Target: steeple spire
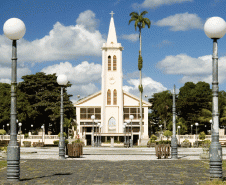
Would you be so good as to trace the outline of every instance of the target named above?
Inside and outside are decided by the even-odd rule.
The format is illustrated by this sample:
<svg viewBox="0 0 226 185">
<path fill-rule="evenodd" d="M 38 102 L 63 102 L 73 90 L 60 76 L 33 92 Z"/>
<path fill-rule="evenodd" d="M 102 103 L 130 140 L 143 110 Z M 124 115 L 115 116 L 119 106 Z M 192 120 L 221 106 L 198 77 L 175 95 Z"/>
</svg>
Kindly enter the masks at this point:
<svg viewBox="0 0 226 185">
<path fill-rule="evenodd" d="M 115 44 L 117 43 L 117 39 L 115 27 L 114 23 L 113 14 L 114 14 L 113 11 L 109 14 L 111 14 L 111 17 L 109 29 L 107 41 L 107 45 L 112 44 L 112 43 Z"/>
</svg>

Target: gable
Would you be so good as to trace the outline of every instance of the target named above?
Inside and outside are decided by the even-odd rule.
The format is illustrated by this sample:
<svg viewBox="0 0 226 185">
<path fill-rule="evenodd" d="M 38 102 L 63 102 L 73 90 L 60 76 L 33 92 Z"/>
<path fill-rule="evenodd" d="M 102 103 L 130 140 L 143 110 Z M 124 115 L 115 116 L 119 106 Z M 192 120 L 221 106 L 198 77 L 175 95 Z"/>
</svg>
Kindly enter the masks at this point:
<svg viewBox="0 0 226 185">
<path fill-rule="evenodd" d="M 123 92 L 124 104 L 124 106 L 139 106 L 140 104 L 140 99 L 133 95 L 128 93 L 129 92 Z M 143 107 L 150 107 L 151 105 L 150 103 L 143 100 L 142 99 Z"/>
<path fill-rule="evenodd" d="M 102 104 L 102 94 L 103 93 L 99 92 L 97 93 L 96 93 L 85 98 L 79 101 L 74 104 L 75 107 L 84 106 L 101 106 Z"/>
</svg>

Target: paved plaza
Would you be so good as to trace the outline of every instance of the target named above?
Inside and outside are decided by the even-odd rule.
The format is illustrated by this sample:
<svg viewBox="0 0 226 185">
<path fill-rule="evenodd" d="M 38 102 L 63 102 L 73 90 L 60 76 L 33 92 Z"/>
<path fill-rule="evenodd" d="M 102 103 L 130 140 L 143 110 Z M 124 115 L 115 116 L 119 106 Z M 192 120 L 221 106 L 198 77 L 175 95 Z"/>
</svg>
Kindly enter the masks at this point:
<svg viewBox="0 0 226 185">
<path fill-rule="evenodd" d="M 58 160 L 58 148 L 28 148 L 22 147 L 21 150 L 20 181 L 17 183 L 10 183 L 13 184 L 90 184 L 192 184 L 205 184 L 205 182 L 209 180 L 209 160 L 200 160 L 199 154 L 202 152 L 202 148 L 193 148 L 183 149 L 179 148 L 179 160 L 161 159 L 156 159 L 154 148 L 98 148 L 84 147 L 84 155 L 80 158 L 68 158 L 65 160 Z M 0 184 L 11 184 L 7 182 L 6 168 L 0 170 Z"/>
</svg>

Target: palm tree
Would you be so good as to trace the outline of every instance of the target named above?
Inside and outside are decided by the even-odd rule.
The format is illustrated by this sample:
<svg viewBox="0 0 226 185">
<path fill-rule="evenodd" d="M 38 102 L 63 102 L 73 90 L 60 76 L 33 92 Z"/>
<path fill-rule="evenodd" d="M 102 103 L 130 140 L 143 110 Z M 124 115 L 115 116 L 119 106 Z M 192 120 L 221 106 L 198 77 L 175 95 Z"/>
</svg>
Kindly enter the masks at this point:
<svg viewBox="0 0 226 185">
<path fill-rule="evenodd" d="M 134 12 L 130 13 L 131 19 L 129 20 L 129 24 L 133 21 L 135 21 L 134 25 L 135 27 L 135 32 L 138 26 L 139 30 L 139 33 L 140 47 L 138 61 L 138 68 L 140 72 L 140 84 L 138 88 L 139 88 L 140 94 L 140 139 L 141 141 L 142 129 L 142 95 L 143 91 L 142 80 L 142 72 L 141 72 L 143 60 L 141 54 L 141 44 L 142 46 L 141 37 L 141 31 L 143 27 L 144 29 L 146 24 L 150 29 L 151 22 L 148 18 L 142 17 L 149 12 L 145 11 L 143 11 L 141 14 L 139 11 L 139 15 L 137 12 Z"/>
</svg>

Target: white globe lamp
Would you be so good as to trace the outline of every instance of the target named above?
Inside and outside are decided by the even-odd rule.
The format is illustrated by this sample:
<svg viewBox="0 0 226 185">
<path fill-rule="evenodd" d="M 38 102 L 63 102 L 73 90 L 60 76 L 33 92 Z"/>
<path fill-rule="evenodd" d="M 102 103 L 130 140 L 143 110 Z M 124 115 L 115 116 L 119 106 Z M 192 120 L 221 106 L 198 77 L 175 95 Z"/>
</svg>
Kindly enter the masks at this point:
<svg viewBox="0 0 226 185">
<path fill-rule="evenodd" d="M 3 29 L 4 33 L 6 36 L 8 38 L 12 40 L 18 40 L 20 39 L 25 35 L 26 29 L 25 25 L 23 21 L 17 18 L 11 18 L 7 20 L 4 24 Z"/>
<path fill-rule="evenodd" d="M 226 31 L 226 23 L 223 18 L 217 17 L 212 17 L 210 18 L 206 21 L 206 22 L 204 26 L 204 31 L 207 36 L 208 37 L 212 39 L 219 39 L 223 37 L 225 35 Z"/>
</svg>

